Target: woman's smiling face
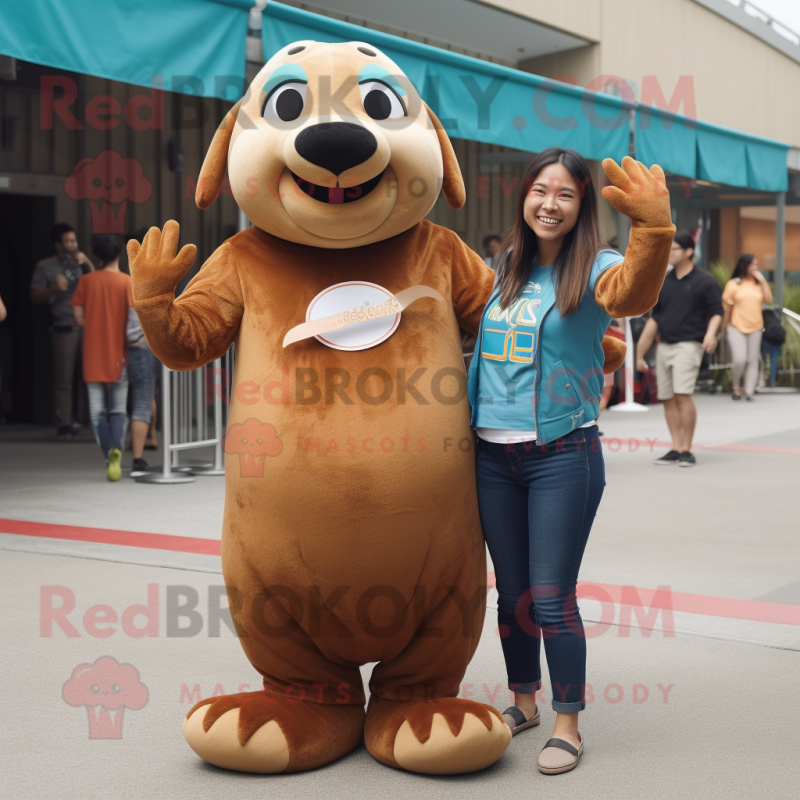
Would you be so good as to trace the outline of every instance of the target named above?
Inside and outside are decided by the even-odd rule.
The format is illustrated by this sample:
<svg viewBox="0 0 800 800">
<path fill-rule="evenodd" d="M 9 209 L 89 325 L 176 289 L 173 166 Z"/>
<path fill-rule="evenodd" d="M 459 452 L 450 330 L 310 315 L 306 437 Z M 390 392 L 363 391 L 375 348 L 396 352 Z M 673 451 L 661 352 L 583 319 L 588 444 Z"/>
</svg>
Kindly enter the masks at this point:
<svg viewBox="0 0 800 800">
<path fill-rule="evenodd" d="M 581 192 L 577 182 L 562 163 L 557 162 L 548 165 L 542 169 L 536 177 L 524 202 L 523 213 L 524 219 L 539 240 L 557 241 L 562 239 L 574 228 L 579 215 L 581 200 Z"/>
</svg>

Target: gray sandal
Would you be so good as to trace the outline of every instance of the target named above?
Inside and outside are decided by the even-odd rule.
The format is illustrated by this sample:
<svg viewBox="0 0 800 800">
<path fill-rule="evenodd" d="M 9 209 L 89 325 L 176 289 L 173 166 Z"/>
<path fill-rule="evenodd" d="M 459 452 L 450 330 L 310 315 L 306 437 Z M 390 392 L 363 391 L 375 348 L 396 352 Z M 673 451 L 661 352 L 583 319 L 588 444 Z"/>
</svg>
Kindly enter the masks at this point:
<svg viewBox="0 0 800 800">
<path fill-rule="evenodd" d="M 512 736 L 528 728 L 534 727 L 540 725 L 540 711 L 537 707 L 537 712 L 532 718 L 528 719 L 523 711 L 516 706 L 511 706 L 503 712 L 504 721 L 511 728 Z"/>
<path fill-rule="evenodd" d="M 578 749 L 568 742 L 559 738 L 550 738 L 538 757 L 538 769 L 545 774 L 560 774 L 571 770 L 576 767 L 583 752 L 583 739 L 579 733 L 580 745 Z"/>
</svg>

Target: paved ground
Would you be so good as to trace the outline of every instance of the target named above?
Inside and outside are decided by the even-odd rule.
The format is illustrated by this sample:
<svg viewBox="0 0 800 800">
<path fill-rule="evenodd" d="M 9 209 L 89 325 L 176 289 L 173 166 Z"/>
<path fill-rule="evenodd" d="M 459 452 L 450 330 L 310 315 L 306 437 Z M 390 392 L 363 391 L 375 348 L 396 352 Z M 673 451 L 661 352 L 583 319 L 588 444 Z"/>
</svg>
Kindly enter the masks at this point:
<svg viewBox="0 0 800 800">
<path fill-rule="evenodd" d="M 232 691 L 258 680 L 224 622 L 214 631 L 215 598 L 222 584 L 217 556 L 16 534 L 17 520 L 218 540 L 223 500 L 222 478 L 199 478 L 191 485 L 167 487 L 106 482 L 92 442 L 54 443 L 39 429 L 0 429 L 0 595 L 2 599 L 2 738 L 4 794 L 22 798 L 214 797 L 233 791 L 240 797 L 293 797 L 311 793 L 328 797 L 469 797 L 545 793 L 547 797 L 652 798 L 797 798 L 800 781 L 797 717 L 800 707 L 800 559 L 797 490 L 800 473 L 800 395 L 762 395 L 751 405 L 703 395 L 698 397 L 697 469 L 657 468 L 650 463 L 669 444 L 660 408 L 632 415 L 608 412 L 603 419 L 608 486 L 584 561 L 582 613 L 595 626 L 589 646 L 589 676 L 595 695 L 581 721 L 587 751 L 579 768 L 568 776 L 544 777 L 535 770 L 535 757 L 549 733 L 554 714 L 546 708 L 543 726 L 517 737 L 498 765 L 482 773 L 455 778 L 432 778 L 401 773 L 374 762 L 363 748 L 329 767 L 302 775 L 260 777 L 231 774 L 202 764 L 182 741 L 180 719 L 196 697 Z M 124 711 L 121 739 L 90 739 L 87 707 L 70 707 L 62 698 L 62 688 L 76 666 L 107 655 L 136 666 L 150 696 L 145 707 Z M 507 703 L 502 659 L 491 607 L 481 645 L 464 681 L 464 693 L 503 708 Z M 103 639 L 90 635 L 83 618 L 87 608 L 101 603 L 121 619 L 127 606 L 146 603 L 149 583 L 160 604 L 153 637 L 133 638 L 120 629 Z M 167 626 L 167 605 L 177 592 L 196 596 L 203 625 L 197 636 L 178 636 Z M 618 601 L 623 587 L 637 587 L 646 607 L 656 586 L 670 587 L 673 609 L 638 624 L 636 614 Z M 42 586 L 75 606 L 66 616 L 76 626 L 70 637 L 58 626 L 41 628 Z"/>
</svg>

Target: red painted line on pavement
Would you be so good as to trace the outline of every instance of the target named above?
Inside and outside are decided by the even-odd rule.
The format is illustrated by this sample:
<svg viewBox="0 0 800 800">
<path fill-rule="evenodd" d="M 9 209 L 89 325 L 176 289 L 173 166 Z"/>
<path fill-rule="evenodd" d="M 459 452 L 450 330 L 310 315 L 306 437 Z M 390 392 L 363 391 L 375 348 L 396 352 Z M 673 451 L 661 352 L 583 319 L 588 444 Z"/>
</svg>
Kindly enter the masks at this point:
<svg viewBox="0 0 800 800">
<path fill-rule="evenodd" d="M 607 593 L 613 603 L 651 608 L 668 609 L 679 612 L 686 612 L 700 615 L 785 624 L 800 626 L 800 605 L 787 604 L 755 600 L 746 600 L 672 591 L 666 586 L 662 591 L 642 588 L 585 582 L 578 582 L 578 596 L 608 601 L 602 596 L 602 592 Z"/>
<path fill-rule="evenodd" d="M 662 609 L 708 616 L 800 626 L 800 605 L 754 600 L 746 600 L 671 591 L 668 586 L 656 590 L 636 587 L 579 581 L 577 591 L 578 598 L 593 599 L 605 604 Z M 488 572 L 488 583 L 491 589 L 495 587 L 495 573 Z"/>
<path fill-rule="evenodd" d="M 625 452 L 633 452 L 644 449 L 654 452 L 655 448 L 673 449 L 673 443 L 667 440 L 626 437 L 615 437 L 606 435 L 600 441 L 613 452 L 618 452 L 625 448 Z M 752 445 L 738 444 L 706 445 L 694 443 L 691 450 L 721 451 L 772 454 L 800 455 L 800 448 L 790 447 Z M 630 441 L 638 443 L 637 450 L 630 451 Z M 618 444 L 613 448 L 609 446 L 610 440 Z"/>
<path fill-rule="evenodd" d="M 754 600 L 745 600 L 671 591 L 668 587 L 653 589 L 582 581 L 578 583 L 578 597 L 597 600 L 606 604 L 663 609 L 717 617 L 784 624 L 800 626 L 800 606 L 796 605 Z M 217 556 L 221 555 L 221 542 L 217 540 L 189 537 L 12 520 L 0 518 L 0 533 L 125 546 Z M 486 580 L 490 588 L 495 588 L 495 573 L 489 572 Z"/>
<path fill-rule="evenodd" d="M 752 445 L 743 445 L 729 444 L 731 445 L 700 446 L 700 449 L 726 451 L 780 454 L 800 455 L 800 448 Z"/>
<path fill-rule="evenodd" d="M 219 540 L 169 535 L 73 526 L 4 519 L 0 519 L 0 533 L 107 544 L 217 556 L 221 555 L 221 544 Z"/>
</svg>

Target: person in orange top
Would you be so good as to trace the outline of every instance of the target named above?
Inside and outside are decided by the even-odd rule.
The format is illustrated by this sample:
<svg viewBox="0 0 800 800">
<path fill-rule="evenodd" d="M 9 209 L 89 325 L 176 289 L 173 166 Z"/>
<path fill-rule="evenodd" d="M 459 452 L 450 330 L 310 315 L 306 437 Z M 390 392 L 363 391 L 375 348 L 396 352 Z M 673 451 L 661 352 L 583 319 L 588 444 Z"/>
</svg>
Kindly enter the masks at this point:
<svg viewBox="0 0 800 800">
<path fill-rule="evenodd" d="M 739 400 L 742 394 L 742 379 L 744 375 L 744 391 L 746 400 L 752 401 L 758 379 L 762 333 L 764 325 L 762 307 L 764 303 L 772 303 L 773 297 L 769 285 L 759 270 L 757 259 L 752 254 L 744 254 L 739 258 L 731 279 L 726 285 L 723 292 L 724 319 L 723 324 L 727 331 L 732 354 L 733 400 Z"/>
<path fill-rule="evenodd" d="M 126 327 L 129 308 L 133 306 L 130 276 L 119 270 L 121 244 L 115 235 L 99 235 L 93 241 L 93 253 L 102 260 L 102 268 L 81 278 L 72 299 L 76 323 L 84 329 L 83 346 L 83 376 L 88 388 L 91 420 L 96 439 L 106 459 L 108 480 L 115 481 L 121 479 L 121 452 L 127 425 L 126 407 L 128 387 L 126 341 Z"/>
</svg>

